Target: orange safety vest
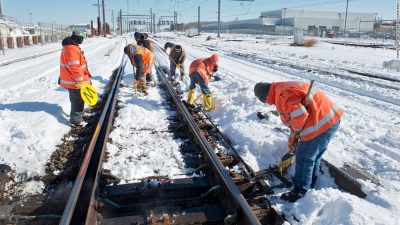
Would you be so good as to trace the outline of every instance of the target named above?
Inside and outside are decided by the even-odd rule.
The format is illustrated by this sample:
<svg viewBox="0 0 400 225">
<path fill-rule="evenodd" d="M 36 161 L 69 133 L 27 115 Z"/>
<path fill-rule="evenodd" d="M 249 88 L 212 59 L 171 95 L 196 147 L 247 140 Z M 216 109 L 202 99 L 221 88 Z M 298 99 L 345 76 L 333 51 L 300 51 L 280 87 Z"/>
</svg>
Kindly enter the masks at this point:
<svg viewBox="0 0 400 225">
<path fill-rule="evenodd" d="M 277 110 L 281 115 L 281 119 L 283 123 L 291 128 L 291 134 L 289 138 L 290 143 L 294 137 L 294 132 L 300 132 L 300 141 L 307 141 L 313 139 L 327 130 L 339 120 L 343 114 L 343 111 L 335 106 L 333 102 L 322 92 L 318 90 L 311 90 L 309 98 L 305 100 L 310 84 L 302 82 L 272 82 L 268 93 L 267 102 L 269 104 L 274 104 Z M 309 102 L 307 107 L 303 106 L 303 102 Z"/>
<path fill-rule="evenodd" d="M 86 84 L 87 83 L 91 83 L 90 77 L 91 77 L 89 70 L 88 72 L 87 64 L 86 60 L 79 46 L 75 45 L 65 45 L 61 53 L 60 62 L 60 74 L 59 85 L 65 88 L 72 89 L 80 89 L 75 84 L 80 83 Z"/>
<path fill-rule="evenodd" d="M 214 68 L 217 64 L 217 62 L 213 62 L 209 59 L 211 58 L 201 58 L 203 59 L 198 59 L 192 62 L 189 68 L 189 76 L 191 76 L 194 72 L 198 72 L 201 76 L 206 84 L 207 84 L 210 78 L 211 78 L 212 72 Z"/>
<path fill-rule="evenodd" d="M 133 59 L 134 55 L 140 54 L 142 56 L 143 68 L 143 74 L 149 73 L 152 71 L 154 64 L 154 55 L 151 51 L 144 47 L 140 46 L 138 46 L 135 52 L 131 57 L 131 61 L 132 65 L 136 65 L 135 64 Z"/>
</svg>

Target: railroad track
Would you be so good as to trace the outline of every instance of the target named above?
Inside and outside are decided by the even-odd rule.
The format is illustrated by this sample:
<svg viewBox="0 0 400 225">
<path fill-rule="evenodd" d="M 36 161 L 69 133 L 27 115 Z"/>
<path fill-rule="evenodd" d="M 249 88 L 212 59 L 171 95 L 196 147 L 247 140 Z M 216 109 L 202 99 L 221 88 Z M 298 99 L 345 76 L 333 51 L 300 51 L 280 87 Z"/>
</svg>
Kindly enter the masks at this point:
<svg viewBox="0 0 400 225">
<path fill-rule="evenodd" d="M 165 92 L 165 101 L 169 109 L 176 111 L 176 116 L 168 118 L 170 125 L 168 131 L 183 140 L 187 140 L 186 144 L 181 146 L 181 152 L 187 156 L 185 161 L 198 173 L 205 176 L 194 176 L 190 174 L 185 178 L 152 177 L 144 178 L 137 182 L 118 185 L 118 178 L 102 168 L 102 164 L 107 158 L 106 145 L 109 140 L 108 136 L 113 127 L 114 117 L 118 114 L 117 99 L 123 73 L 127 60 L 123 58 L 120 67 L 115 73 L 115 77 L 109 92 L 101 103 L 102 107 L 101 115 L 94 121 L 90 140 L 80 146 L 82 150 L 82 157 L 79 169 L 72 189 L 66 187 L 59 191 L 64 193 L 64 198 L 60 197 L 52 199 L 51 204 L 44 207 L 32 209 L 27 215 L 22 214 L 13 217 L 15 224 L 162 224 L 281 224 L 285 222 L 285 217 L 271 206 L 271 202 L 265 196 L 274 194 L 274 188 L 290 187 L 290 181 L 279 175 L 274 167 L 261 171 L 255 171 L 249 167 L 236 151 L 228 137 L 224 135 L 199 104 L 189 108 L 181 99 L 181 95 L 175 88 L 175 83 L 168 80 L 167 73 L 168 69 L 162 66 L 168 60 L 163 59 L 161 50 L 157 47 L 158 59 L 156 70 L 160 82 Z"/>
<path fill-rule="evenodd" d="M 400 88 L 398 85 L 384 84 L 379 81 L 388 81 L 398 83 L 400 83 L 400 79 L 390 77 L 382 76 L 375 74 L 368 73 L 346 68 L 340 68 L 341 72 L 330 70 L 299 65 L 294 63 L 290 63 L 286 61 L 280 61 L 278 60 L 261 58 L 255 55 L 251 54 L 241 53 L 235 52 L 227 55 L 231 55 L 230 56 L 255 62 L 261 62 L 265 64 L 276 65 L 280 65 L 287 66 L 291 68 L 302 70 L 309 72 L 316 72 L 323 73 L 328 75 L 332 75 L 344 78 L 348 78 L 356 80 L 366 81 L 360 77 L 364 77 L 373 78 L 377 81 L 371 81 L 375 83 L 375 84 L 384 88 L 388 88 L 398 90 L 400 90 Z M 345 74 L 344 72 L 349 73 Z"/>
<path fill-rule="evenodd" d="M 169 97 L 169 101 L 174 103 L 182 124 L 178 126 L 188 129 L 196 150 L 203 155 L 200 159 L 202 163 L 199 170 L 208 176 L 197 178 L 169 179 L 156 179 L 156 188 L 151 188 L 148 182 L 154 183 L 154 178 L 140 182 L 121 185 L 100 187 L 103 173 L 101 169 L 101 163 L 104 158 L 104 143 L 111 128 L 111 119 L 104 123 L 102 127 L 96 130 L 100 135 L 95 134 L 87 151 L 82 165 L 62 217 L 60 224 L 96 224 L 101 213 L 101 224 L 123 224 L 156 222 L 157 223 L 182 223 L 186 224 L 201 223 L 220 223 L 261 224 L 260 219 L 265 224 L 280 224 L 285 220 L 270 205 L 268 201 L 261 199 L 259 195 L 273 192 L 262 179 L 255 181 L 248 176 L 249 172 L 243 167 L 242 171 L 238 173 L 227 171 L 225 167 L 237 165 L 240 160 L 232 154 L 215 153 L 217 146 L 224 146 L 225 151 L 228 151 L 227 138 L 220 132 L 215 132 L 217 128 L 207 117 L 205 112 L 198 107 L 188 110 L 166 77 L 163 68 L 156 66 L 157 73 Z M 110 105 L 111 109 L 104 108 L 108 115 L 103 117 L 105 122 L 107 118 L 113 118 L 115 107 Z M 111 102 L 115 103 L 116 96 L 109 95 L 113 100 L 107 100 L 107 104 Z M 241 193 L 247 190 L 246 199 Z M 117 78 L 115 82 L 119 83 L 121 79 Z M 95 145 L 93 139 L 98 139 Z M 117 94 L 117 90 L 110 92 Z M 103 115 L 98 122 L 102 121 Z M 204 116 L 199 116 L 200 112 Z M 94 146 L 92 151 L 90 146 Z M 254 188 L 259 184 L 259 188 Z"/>
<path fill-rule="evenodd" d="M 1 67 L 12 64 L 19 62 L 25 61 L 36 58 L 46 55 L 48 55 L 59 51 L 62 49 L 58 49 L 56 50 L 50 51 L 43 53 L 30 56 L 21 58 L 14 60 L 9 61 L 2 63 L 0 63 L 0 67 Z"/>
</svg>

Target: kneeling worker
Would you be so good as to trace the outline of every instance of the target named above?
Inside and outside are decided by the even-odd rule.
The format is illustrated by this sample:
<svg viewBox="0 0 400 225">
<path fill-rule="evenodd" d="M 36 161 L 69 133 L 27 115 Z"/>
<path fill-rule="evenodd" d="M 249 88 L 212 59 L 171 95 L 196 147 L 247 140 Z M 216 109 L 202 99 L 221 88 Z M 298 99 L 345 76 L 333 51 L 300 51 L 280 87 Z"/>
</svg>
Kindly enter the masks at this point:
<svg viewBox="0 0 400 225">
<path fill-rule="evenodd" d="M 196 83 L 200 85 L 204 100 L 204 105 L 206 110 L 213 110 L 216 108 L 212 104 L 212 96 L 208 87 L 208 82 L 211 77 L 218 69 L 218 64 L 219 58 L 217 54 L 213 54 L 211 57 L 198 59 L 192 62 L 189 69 L 190 84 L 189 88 L 188 99 L 188 104 L 193 106 L 194 102 L 194 98 L 195 90 Z"/>
<path fill-rule="evenodd" d="M 147 94 L 146 75 L 151 73 L 152 69 L 154 65 L 154 56 L 152 52 L 144 47 L 133 44 L 130 44 L 124 48 L 124 52 L 129 58 L 134 68 L 136 67 L 136 70 L 134 80 L 134 87 L 135 91 L 139 89 L 142 93 Z"/>
<path fill-rule="evenodd" d="M 281 198 L 289 202 L 293 202 L 302 197 L 311 188 L 313 188 L 317 180 L 317 174 L 319 170 L 321 158 L 334 134 L 338 130 L 343 111 L 335 106 L 333 102 L 322 92 L 318 90 L 309 90 L 311 85 L 307 83 L 290 81 L 290 82 L 257 83 L 254 88 L 254 92 L 260 101 L 271 105 L 275 105 L 283 123 L 290 127 L 291 131 L 288 142 L 288 148 L 290 153 L 295 153 L 296 159 L 293 189 L 289 192 L 282 194 Z"/>
</svg>

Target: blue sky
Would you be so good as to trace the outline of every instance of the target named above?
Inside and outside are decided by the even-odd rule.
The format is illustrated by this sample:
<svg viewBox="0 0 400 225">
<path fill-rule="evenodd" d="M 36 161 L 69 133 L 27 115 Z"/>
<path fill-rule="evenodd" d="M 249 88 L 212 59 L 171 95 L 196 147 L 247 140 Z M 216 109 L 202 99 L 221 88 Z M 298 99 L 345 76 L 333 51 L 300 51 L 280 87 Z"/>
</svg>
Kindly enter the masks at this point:
<svg viewBox="0 0 400 225">
<path fill-rule="evenodd" d="M 26 23 L 30 23 L 32 17 L 33 23 L 40 22 L 63 24 L 68 25 L 82 23 L 90 23 L 90 20 L 95 20 L 98 13 L 97 7 L 92 4 L 97 4 L 97 0 L 3 0 L 3 11 L 5 15 L 15 17 L 19 21 Z M 174 10 L 179 12 L 178 22 L 185 22 L 197 21 L 197 6 L 200 5 L 201 9 L 201 19 L 209 21 L 213 20 L 217 20 L 217 0 L 105 0 L 106 10 L 114 10 L 114 15 L 121 8 L 125 13 L 128 9 L 131 13 L 148 13 L 151 7 L 156 14 L 156 21 L 161 16 L 172 16 Z M 335 11 L 345 11 L 346 4 L 346 0 L 255 0 L 252 2 L 243 2 L 231 0 L 221 0 L 221 20 L 226 21 L 238 19 L 244 19 L 257 18 L 261 11 L 266 11 L 284 8 Z M 349 11 L 375 13 L 384 19 L 394 19 L 396 15 L 395 0 L 349 0 Z M 111 21 L 111 11 L 106 11 L 106 20 Z"/>
</svg>

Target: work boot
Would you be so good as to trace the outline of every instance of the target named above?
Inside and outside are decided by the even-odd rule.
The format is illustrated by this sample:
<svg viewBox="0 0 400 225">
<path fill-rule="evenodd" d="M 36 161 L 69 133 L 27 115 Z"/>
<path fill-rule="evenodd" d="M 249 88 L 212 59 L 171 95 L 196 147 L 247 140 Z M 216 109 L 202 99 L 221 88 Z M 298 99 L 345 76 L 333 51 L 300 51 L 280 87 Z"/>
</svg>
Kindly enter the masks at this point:
<svg viewBox="0 0 400 225">
<path fill-rule="evenodd" d="M 212 105 L 212 95 L 210 94 L 203 94 L 204 102 L 205 110 L 209 111 L 210 110 L 214 110 L 215 108 L 216 107 Z"/>
<path fill-rule="evenodd" d="M 133 86 L 135 94 L 136 93 L 138 89 L 139 84 L 139 80 L 134 79 Z"/>
<path fill-rule="evenodd" d="M 143 76 L 139 79 L 138 86 L 139 90 L 144 93 L 148 92 L 147 91 L 147 87 L 146 80 L 145 76 Z"/>
<path fill-rule="evenodd" d="M 295 187 L 289 192 L 283 193 L 280 198 L 286 201 L 290 202 L 294 202 L 298 200 L 298 199 L 303 197 L 307 191 L 296 187 Z"/>
<path fill-rule="evenodd" d="M 187 101 L 189 105 L 193 105 L 194 104 L 195 90 L 189 90 L 188 95 L 188 99 Z"/>
</svg>

